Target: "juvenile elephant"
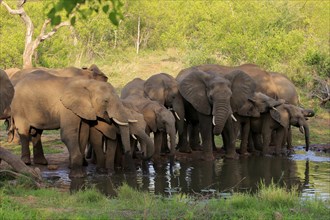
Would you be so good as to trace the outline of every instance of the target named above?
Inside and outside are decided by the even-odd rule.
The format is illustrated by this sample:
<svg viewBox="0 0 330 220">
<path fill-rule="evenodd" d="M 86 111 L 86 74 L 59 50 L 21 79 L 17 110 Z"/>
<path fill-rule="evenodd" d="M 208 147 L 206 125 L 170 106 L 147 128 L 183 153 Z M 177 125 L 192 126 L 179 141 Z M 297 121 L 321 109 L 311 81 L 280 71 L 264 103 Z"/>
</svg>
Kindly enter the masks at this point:
<svg viewBox="0 0 330 220">
<path fill-rule="evenodd" d="M 274 130 L 275 132 L 274 144 L 275 146 L 275 154 L 277 155 L 281 153 L 281 149 L 285 142 L 288 134 L 288 130 L 290 125 L 294 126 L 299 128 L 300 132 L 305 135 L 306 151 L 308 151 L 309 147 L 309 127 L 303 114 L 300 107 L 290 104 L 282 104 L 273 109 L 272 109 L 267 113 L 261 115 L 260 119 L 251 119 L 251 130 L 254 144 L 257 149 L 262 150 L 262 154 L 268 154 L 271 141 L 271 135 Z"/>
<path fill-rule="evenodd" d="M 240 152 L 241 155 L 248 155 L 248 142 L 249 138 L 250 130 L 251 119 L 256 119 L 260 118 L 262 114 L 267 113 L 271 110 L 275 110 L 278 105 L 284 104 L 284 100 L 276 100 L 262 93 L 257 92 L 245 102 L 243 106 L 235 113 L 235 117 L 237 120 L 234 127 L 233 132 L 235 132 L 235 136 L 238 136 L 239 133 L 241 137 Z"/>
<path fill-rule="evenodd" d="M 129 138 L 128 118 L 119 97 L 111 84 L 104 82 L 73 77 L 57 77 L 43 70 L 37 70 L 18 82 L 15 87 L 15 94 L 11 105 L 13 126 L 15 127 L 20 137 L 22 149 L 22 160 L 27 164 L 31 164 L 29 145 L 30 136 L 33 144 L 34 163 L 47 164 L 43 151 L 41 141 L 41 135 L 43 130 L 61 129 L 61 139 L 67 147 L 69 152 L 71 172 L 69 177 L 80 177 L 84 175 L 82 168 L 85 147 L 88 141 L 90 124 L 100 120 L 119 125 L 122 134 L 128 134 L 121 136 L 126 155 L 131 153 Z"/>
<path fill-rule="evenodd" d="M 236 71 L 229 75 L 221 75 L 211 72 L 205 72 L 194 67 L 182 70 L 178 75 L 177 79 L 179 83 L 179 90 L 184 100 L 186 118 L 188 123 L 191 123 L 193 129 L 199 128 L 202 140 L 203 153 L 202 158 L 208 160 L 214 158 L 212 153 L 213 145 L 213 135 L 218 135 L 222 134 L 224 144 L 226 151 L 226 157 L 231 158 L 237 157 L 234 142 L 236 138 L 233 131 L 233 122 L 231 116 L 241 108 L 248 98 L 252 97 L 255 91 L 255 85 L 253 80 L 248 75 L 241 71 Z"/>
<path fill-rule="evenodd" d="M 142 113 L 146 122 L 146 131 L 149 135 L 152 131 L 154 135 L 154 146 L 155 148 L 154 159 L 158 160 L 160 155 L 162 146 L 163 146 L 163 141 L 167 143 L 167 134 L 169 135 L 170 141 L 170 158 L 173 162 L 175 152 L 176 142 L 176 136 L 175 119 L 171 111 L 170 111 L 163 106 L 158 103 L 147 98 L 136 95 L 131 95 L 123 99 L 125 103 L 129 103 L 137 108 L 140 113 Z M 164 136 L 166 139 L 163 140 Z"/>
<path fill-rule="evenodd" d="M 114 124 L 110 124 L 103 122 L 99 122 L 93 126 L 91 126 L 89 143 L 92 148 L 95 152 L 97 169 L 107 168 L 108 173 L 112 173 L 114 170 L 114 166 L 116 151 L 122 152 L 121 148 L 121 144 L 120 137 L 122 135 L 119 128 Z M 142 159 L 146 160 L 151 158 L 154 153 L 154 147 L 152 139 L 148 135 L 145 131 L 146 129 L 146 123 L 142 114 L 139 113 L 131 108 L 127 104 L 123 103 L 126 111 L 129 118 L 129 130 L 132 152 L 136 151 L 134 148 L 136 140 L 140 142 Z M 134 164 L 128 164 L 128 168 L 132 171 L 134 171 Z M 126 157 L 125 162 L 129 162 L 132 160 Z M 103 148 L 105 142 L 105 152 Z"/>
</svg>

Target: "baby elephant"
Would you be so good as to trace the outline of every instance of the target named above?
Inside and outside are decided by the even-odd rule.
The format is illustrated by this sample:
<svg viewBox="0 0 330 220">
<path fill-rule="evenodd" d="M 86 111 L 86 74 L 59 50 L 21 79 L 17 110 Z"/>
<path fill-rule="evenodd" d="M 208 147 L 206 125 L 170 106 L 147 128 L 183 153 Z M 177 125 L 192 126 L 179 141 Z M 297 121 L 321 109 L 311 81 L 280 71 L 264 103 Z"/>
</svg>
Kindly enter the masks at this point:
<svg viewBox="0 0 330 220">
<path fill-rule="evenodd" d="M 281 153 L 282 147 L 286 141 L 290 125 L 297 127 L 299 127 L 300 132 L 305 135 L 306 151 L 308 151 L 309 147 L 309 127 L 305 118 L 302 108 L 291 104 L 282 104 L 273 109 L 272 108 L 269 112 L 262 114 L 260 118 L 251 118 L 251 133 L 253 140 L 256 149 L 262 150 L 262 154 L 268 154 L 272 136 L 272 132 L 276 132 L 273 140 L 275 147 L 275 154 L 278 155 Z"/>
</svg>

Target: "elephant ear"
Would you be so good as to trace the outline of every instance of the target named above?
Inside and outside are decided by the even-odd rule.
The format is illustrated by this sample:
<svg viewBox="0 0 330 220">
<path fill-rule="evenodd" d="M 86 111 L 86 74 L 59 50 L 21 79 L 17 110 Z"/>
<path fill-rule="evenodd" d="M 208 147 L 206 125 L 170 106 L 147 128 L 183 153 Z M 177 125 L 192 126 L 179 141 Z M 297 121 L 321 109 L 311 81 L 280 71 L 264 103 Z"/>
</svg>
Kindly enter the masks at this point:
<svg viewBox="0 0 330 220">
<path fill-rule="evenodd" d="M 94 127 L 104 135 L 108 138 L 114 140 L 116 139 L 117 135 L 116 136 L 117 132 L 117 128 L 115 126 L 102 121 L 98 121 L 96 125 Z"/>
<path fill-rule="evenodd" d="M 157 130 L 156 118 L 156 114 L 154 110 L 151 108 L 147 107 L 143 109 L 143 114 L 145 122 L 146 120 L 147 126 L 153 131 L 151 132 L 156 132 Z"/>
<path fill-rule="evenodd" d="M 97 65 L 93 64 L 87 69 L 93 72 L 93 78 L 96 79 L 102 79 L 102 81 L 107 81 L 108 79 L 108 77 L 99 69 Z"/>
<path fill-rule="evenodd" d="M 224 76 L 231 82 L 232 97 L 231 95 L 231 105 L 233 112 L 237 112 L 244 104 L 249 98 L 253 97 L 254 93 L 256 89 L 256 84 L 254 80 L 247 74 L 244 72 L 240 70 L 235 70 Z"/>
<path fill-rule="evenodd" d="M 91 97 L 90 92 L 88 89 L 81 80 L 78 80 L 68 85 L 62 95 L 60 99 L 62 103 L 66 108 L 71 110 L 73 112 L 80 117 L 85 119 L 88 120 L 96 120 L 97 116 L 95 111 L 92 105 L 90 97 Z"/>
<path fill-rule="evenodd" d="M 268 112 L 270 112 L 271 117 L 283 127 L 288 127 L 288 114 L 286 110 L 282 109 L 274 110 L 272 109 Z"/>
<path fill-rule="evenodd" d="M 2 70 L 0 68 L 0 98 L 1 96 L 0 103 L 0 115 L 2 114 L 7 107 L 9 107 L 11 102 L 14 95 L 14 88 L 6 73 Z"/>
<path fill-rule="evenodd" d="M 211 113 L 211 107 L 207 97 L 205 81 L 210 80 L 210 76 L 206 73 L 203 72 L 196 69 L 194 69 L 194 70 L 185 76 L 179 83 L 179 90 L 181 94 L 197 111 L 202 113 L 206 115 L 210 115 Z"/>
</svg>

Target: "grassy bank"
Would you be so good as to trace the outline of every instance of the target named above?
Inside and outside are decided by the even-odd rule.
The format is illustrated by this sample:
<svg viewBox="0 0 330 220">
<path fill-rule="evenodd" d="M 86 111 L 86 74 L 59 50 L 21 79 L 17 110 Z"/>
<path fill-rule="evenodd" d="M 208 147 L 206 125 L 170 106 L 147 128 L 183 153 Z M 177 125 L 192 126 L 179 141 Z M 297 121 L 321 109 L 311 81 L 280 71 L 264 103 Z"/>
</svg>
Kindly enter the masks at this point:
<svg viewBox="0 0 330 220">
<path fill-rule="evenodd" d="M 167 198 L 137 191 L 124 184 L 117 190 L 118 196 L 114 198 L 107 198 L 95 189 L 90 189 L 70 194 L 66 192 L 62 192 L 52 188 L 45 188 L 35 190 L 20 186 L 15 188 L 7 184 L 0 188 L 0 219 L 329 219 L 330 205 L 330 201 L 323 201 L 316 199 L 302 201 L 295 190 L 288 192 L 283 189 L 273 185 L 266 187 L 261 184 L 259 193 L 255 195 L 245 194 L 235 194 L 229 198 L 207 199 L 207 200 L 180 194 Z"/>
</svg>

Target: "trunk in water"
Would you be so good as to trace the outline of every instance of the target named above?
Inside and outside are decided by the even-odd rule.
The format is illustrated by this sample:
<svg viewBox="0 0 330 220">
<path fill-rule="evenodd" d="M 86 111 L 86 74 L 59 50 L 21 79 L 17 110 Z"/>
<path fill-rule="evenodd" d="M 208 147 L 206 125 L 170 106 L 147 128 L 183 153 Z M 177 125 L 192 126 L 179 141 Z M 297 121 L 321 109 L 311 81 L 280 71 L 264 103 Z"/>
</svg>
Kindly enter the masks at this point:
<svg viewBox="0 0 330 220">
<path fill-rule="evenodd" d="M 134 171 L 135 169 L 134 163 L 133 161 L 131 149 L 130 142 L 130 138 L 129 129 L 128 125 L 124 125 L 122 126 L 120 125 L 119 127 L 121 139 L 125 156 L 125 160 L 128 168 L 130 171 Z"/>
<path fill-rule="evenodd" d="M 306 122 L 303 126 L 304 127 L 305 139 L 306 146 L 305 150 L 308 151 L 309 149 L 310 142 L 309 137 L 309 127 Z"/>
<path fill-rule="evenodd" d="M 153 142 L 151 138 L 143 131 L 144 132 L 140 132 L 140 134 L 137 134 L 139 140 L 142 147 L 141 151 L 142 150 L 144 152 L 143 159 L 146 160 L 150 159 L 153 156 L 154 152 L 155 151 Z M 143 149 L 144 148 L 146 149 Z"/>
<path fill-rule="evenodd" d="M 213 130 L 215 135 L 220 135 L 223 130 L 224 127 L 229 115 L 229 108 L 226 106 L 230 104 L 228 103 L 227 105 L 226 101 L 222 100 L 215 103 L 214 102 L 213 109 L 213 118 L 214 130 Z"/>
</svg>

